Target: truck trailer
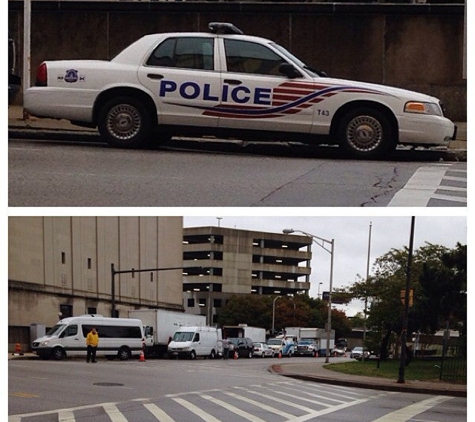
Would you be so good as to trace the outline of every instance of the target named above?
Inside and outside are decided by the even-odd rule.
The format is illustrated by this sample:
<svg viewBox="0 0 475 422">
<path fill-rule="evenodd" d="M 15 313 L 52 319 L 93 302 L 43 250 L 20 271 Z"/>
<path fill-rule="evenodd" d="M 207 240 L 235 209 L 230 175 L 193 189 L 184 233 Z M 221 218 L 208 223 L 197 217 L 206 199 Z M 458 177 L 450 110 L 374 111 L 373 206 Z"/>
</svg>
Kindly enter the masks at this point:
<svg viewBox="0 0 475 422">
<path fill-rule="evenodd" d="M 264 328 L 248 326 L 247 324 L 240 324 L 236 326 L 222 326 L 222 332 L 223 338 L 250 338 L 254 342 L 259 342 L 266 343 L 266 331 Z"/>
<path fill-rule="evenodd" d="M 189 326 L 202 326 L 206 325 L 206 317 L 201 315 L 189 314 L 183 312 L 160 309 L 143 309 L 141 310 L 133 310 L 129 311 L 129 318 L 136 318 L 141 319 L 144 325 L 145 339 L 145 348 L 144 353 L 146 357 L 153 357 L 164 358 L 167 354 L 168 345 L 175 333 L 180 327 Z"/>
</svg>

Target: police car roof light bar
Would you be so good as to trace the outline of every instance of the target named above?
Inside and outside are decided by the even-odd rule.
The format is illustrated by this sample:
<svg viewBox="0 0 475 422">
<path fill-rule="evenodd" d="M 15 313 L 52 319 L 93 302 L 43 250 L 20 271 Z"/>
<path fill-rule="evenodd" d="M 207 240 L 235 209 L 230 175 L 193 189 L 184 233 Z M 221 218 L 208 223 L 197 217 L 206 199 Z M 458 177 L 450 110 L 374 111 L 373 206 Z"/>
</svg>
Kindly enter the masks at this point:
<svg viewBox="0 0 475 422">
<path fill-rule="evenodd" d="M 208 27 L 211 33 L 224 34 L 240 34 L 240 35 L 244 34 L 243 31 L 242 31 L 231 23 L 219 22 L 213 22 L 209 23 Z"/>
</svg>

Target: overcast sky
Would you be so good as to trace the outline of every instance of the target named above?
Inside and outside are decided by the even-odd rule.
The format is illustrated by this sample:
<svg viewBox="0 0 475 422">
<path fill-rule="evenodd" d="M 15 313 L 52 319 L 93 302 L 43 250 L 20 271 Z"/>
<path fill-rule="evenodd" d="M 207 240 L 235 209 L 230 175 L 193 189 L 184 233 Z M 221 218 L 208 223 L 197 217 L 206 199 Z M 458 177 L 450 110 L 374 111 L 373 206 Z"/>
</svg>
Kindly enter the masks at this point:
<svg viewBox="0 0 475 422">
<path fill-rule="evenodd" d="M 217 226 L 247 230 L 252 230 L 281 233 L 283 229 L 300 230 L 319 237 L 330 240 L 334 239 L 334 270 L 333 287 L 349 286 L 358 279 L 358 275 L 366 278 L 368 255 L 368 246 L 370 246 L 370 271 L 375 260 L 393 248 L 399 249 L 409 245 L 411 221 L 411 217 L 309 217 L 302 216 L 288 217 L 273 216 L 257 217 L 250 216 L 244 217 L 219 216 L 184 217 L 184 227 L 209 226 Z M 453 249 L 458 242 L 467 245 L 467 217 L 459 216 L 440 217 L 442 216 L 425 217 L 417 216 L 415 222 L 414 249 L 429 243 L 442 245 Z M 310 296 L 317 297 L 319 282 L 323 283 L 320 288 L 320 293 L 329 289 L 330 254 L 314 243 L 312 249 L 313 253 Z M 351 316 L 361 309 L 361 303 L 354 302 L 349 305 L 339 307 Z M 370 223 L 371 225 L 371 242 L 370 239 Z"/>
</svg>

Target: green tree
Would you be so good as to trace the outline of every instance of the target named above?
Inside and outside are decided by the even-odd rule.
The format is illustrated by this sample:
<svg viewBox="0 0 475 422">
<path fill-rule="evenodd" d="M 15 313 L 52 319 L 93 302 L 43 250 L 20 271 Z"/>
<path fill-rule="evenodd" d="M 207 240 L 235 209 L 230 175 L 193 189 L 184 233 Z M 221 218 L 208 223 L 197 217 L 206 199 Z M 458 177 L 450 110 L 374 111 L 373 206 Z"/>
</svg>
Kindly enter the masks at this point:
<svg viewBox="0 0 475 422">
<path fill-rule="evenodd" d="M 413 292 L 414 303 L 409 312 L 408 328 L 409 332 L 432 332 L 441 327 L 441 318 L 447 320 L 449 316 L 454 325 L 464 318 L 464 305 L 467 296 L 462 292 L 466 292 L 466 247 L 459 245 L 453 250 L 439 245 L 427 244 L 414 252 L 411 275 L 411 288 Z M 373 275 L 366 280 L 359 280 L 349 288 L 349 292 L 354 298 L 368 299 L 370 304 L 368 313 L 367 326 L 370 330 L 367 347 L 371 347 L 379 341 L 383 358 L 387 355 L 391 342 L 401 334 L 404 305 L 401 299 L 401 292 L 405 289 L 408 254 L 408 248 L 392 249 L 387 253 L 376 260 L 373 269 Z M 458 315 L 455 321 L 454 315 Z M 397 337 L 391 335 L 395 333 Z"/>
</svg>

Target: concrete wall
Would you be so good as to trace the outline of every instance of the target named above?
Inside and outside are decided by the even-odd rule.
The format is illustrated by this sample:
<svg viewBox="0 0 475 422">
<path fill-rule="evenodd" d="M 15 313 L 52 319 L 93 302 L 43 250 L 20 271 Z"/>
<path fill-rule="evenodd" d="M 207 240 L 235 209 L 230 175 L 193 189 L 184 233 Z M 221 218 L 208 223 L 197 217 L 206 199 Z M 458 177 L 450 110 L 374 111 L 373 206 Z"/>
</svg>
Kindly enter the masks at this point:
<svg viewBox="0 0 475 422">
<path fill-rule="evenodd" d="M 60 305 L 71 305 L 74 316 L 86 313 L 88 308 L 97 308 L 97 312 L 109 317 L 111 310 L 111 262 L 117 270 L 181 267 L 183 262 L 183 238 L 182 217 L 9 217 L 9 293 L 8 326 L 29 327 L 33 322 L 51 326 L 57 322 Z M 153 279 L 149 272 L 115 275 L 115 294 L 119 316 L 127 317 L 127 310 L 137 307 L 157 306 L 182 310 L 182 270 L 153 272 Z"/>
<path fill-rule="evenodd" d="M 246 33 L 270 38 L 286 47 L 313 67 L 325 70 L 330 76 L 387 84 L 419 91 L 439 97 L 446 106 L 448 117 L 454 120 L 466 120 L 466 82 L 463 78 L 464 52 L 464 5 L 447 4 L 386 4 L 223 2 L 73 2 L 63 1 L 33 1 L 31 46 L 32 84 L 35 77 L 36 67 L 44 60 L 89 58 L 94 59 L 109 59 L 137 38 L 148 33 L 174 31 L 206 31 L 209 21 L 231 21 Z M 9 29 L 19 43 L 19 54 L 22 58 L 23 1 L 9 0 Z"/>
</svg>

